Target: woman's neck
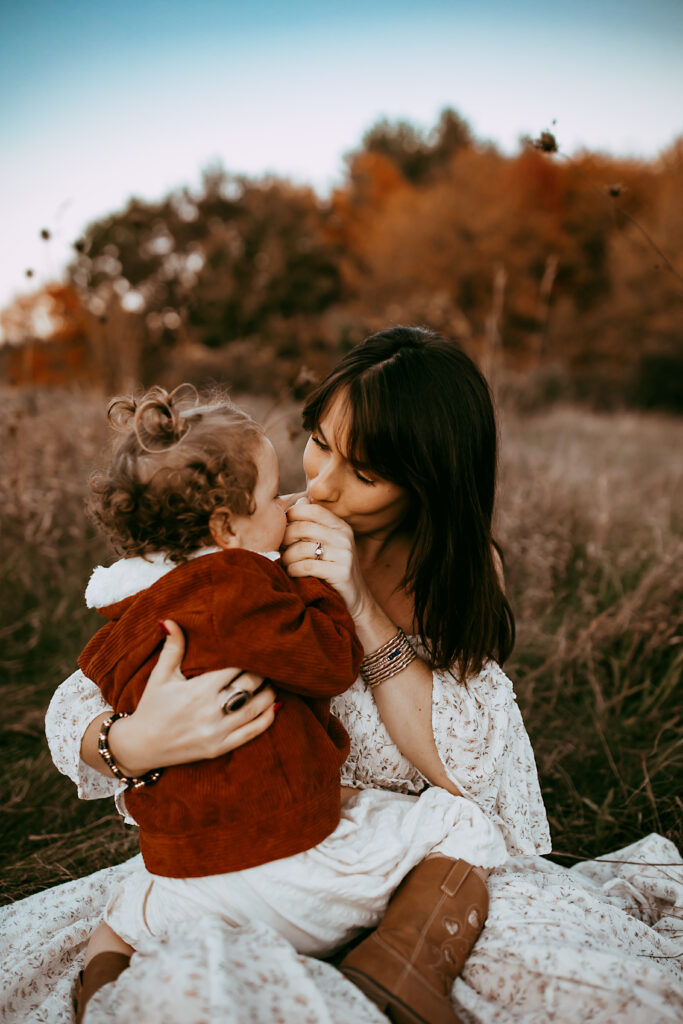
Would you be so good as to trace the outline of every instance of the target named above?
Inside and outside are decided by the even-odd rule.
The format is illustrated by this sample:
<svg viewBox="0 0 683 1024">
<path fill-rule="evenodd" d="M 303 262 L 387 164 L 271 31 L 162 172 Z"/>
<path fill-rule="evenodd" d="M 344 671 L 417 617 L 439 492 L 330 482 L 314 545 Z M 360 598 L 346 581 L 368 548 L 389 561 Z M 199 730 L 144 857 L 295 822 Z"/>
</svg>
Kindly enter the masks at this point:
<svg viewBox="0 0 683 1024">
<path fill-rule="evenodd" d="M 413 616 L 414 612 L 412 599 L 403 589 L 401 585 L 405 575 L 410 549 L 410 538 L 395 532 L 385 532 L 382 536 L 377 534 L 356 536 L 356 548 L 362 572 L 368 587 L 378 605 L 393 622 L 409 633 L 414 632 Z"/>
<path fill-rule="evenodd" d="M 394 561 L 399 549 L 405 545 L 405 538 L 401 544 L 401 535 L 391 529 L 385 529 L 371 533 L 354 535 L 359 560 L 364 573 L 369 572 L 381 565 Z"/>
</svg>

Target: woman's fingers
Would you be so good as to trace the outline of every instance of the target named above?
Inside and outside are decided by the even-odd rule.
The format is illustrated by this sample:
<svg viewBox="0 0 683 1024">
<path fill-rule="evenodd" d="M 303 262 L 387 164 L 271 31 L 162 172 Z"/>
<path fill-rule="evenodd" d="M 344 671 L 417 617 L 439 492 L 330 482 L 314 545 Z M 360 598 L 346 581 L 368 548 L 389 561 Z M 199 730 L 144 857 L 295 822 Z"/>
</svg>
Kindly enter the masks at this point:
<svg viewBox="0 0 683 1024">
<path fill-rule="evenodd" d="M 253 695 L 240 709 L 228 713 L 224 717 L 230 721 L 225 723 L 231 733 L 258 716 L 273 705 L 276 699 L 275 690 L 269 686 Z"/>
<path fill-rule="evenodd" d="M 263 732 L 273 721 L 276 696 L 271 686 L 262 688 L 263 676 L 234 667 L 206 672 L 189 680 L 183 675 L 181 667 L 185 651 L 185 637 L 179 626 L 170 619 L 163 623 L 168 634 L 134 713 L 117 725 L 117 754 L 135 775 L 157 768 L 215 757 L 234 749 Z M 240 691 L 244 691 L 248 696 L 240 700 Z"/>
<path fill-rule="evenodd" d="M 283 507 L 288 510 L 297 502 L 305 499 L 305 492 L 296 492 L 289 494 L 284 494 L 279 496 L 279 500 Z"/>
<path fill-rule="evenodd" d="M 235 667 L 229 667 L 223 669 L 209 671 L 193 679 L 193 686 L 199 685 L 202 689 L 219 694 L 230 688 L 239 688 L 253 693 L 263 684 L 263 676 L 247 672 Z"/>
<path fill-rule="evenodd" d="M 343 555 L 341 551 L 325 541 L 309 540 L 302 540 L 289 545 L 281 555 L 281 562 L 287 568 L 296 562 L 304 560 L 324 561 L 330 563 L 337 561 Z M 316 558 L 316 551 L 320 542 L 322 550 L 321 558 Z"/>
<path fill-rule="evenodd" d="M 231 719 L 231 729 L 236 721 L 239 726 L 262 711 L 275 701 L 275 692 L 270 686 L 259 689 L 263 682 L 263 677 L 246 673 L 242 673 L 227 686 L 220 689 L 217 695 L 217 704 L 220 710 Z M 234 699 L 245 694 L 244 698 L 236 703 Z"/>
<path fill-rule="evenodd" d="M 185 652 L 185 637 L 179 626 L 172 620 L 164 620 L 163 625 L 168 633 L 156 664 L 150 675 L 147 689 L 165 685 L 172 681 L 186 681 L 181 669 L 182 662 Z M 263 677 L 252 673 L 248 673 L 236 667 L 229 667 L 224 669 L 209 671 L 192 681 L 194 687 L 201 687 L 211 692 L 218 692 L 226 688 L 239 679 L 240 687 L 252 693 L 260 687 L 263 681 Z"/>
<path fill-rule="evenodd" d="M 282 563 L 290 577 L 312 576 L 324 580 L 333 586 L 344 600 L 352 617 L 360 616 L 368 593 L 358 562 L 352 529 L 345 522 L 323 507 L 304 500 L 297 503 L 288 512 L 288 525 L 285 532 Z"/>
<path fill-rule="evenodd" d="M 203 756 L 212 758 L 237 748 L 267 729 L 274 719 L 276 696 L 272 687 L 266 687 L 255 695 L 237 710 L 224 714 L 221 707 L 217 712 L 220 728 L 216 730 L 211 743 Z"/>
<path fill-rule="evenodd" d="M 163 625 L 168 635 L 167 635 L 155 666 L 150 675 L 147 686 L 152 688 L 163 685 L 173 677 L 182 676 L 181 666 L 185 651 L 185 637 L 179 626 L 173 620 L 164 620 Z"/>
<path fill-rule="evenodd" d="M 337 563 L 326 560 L 324 561 L 308 558 L 304 558 L 293 562 L 287 566 L 287 572 L 290 577 L 314 577 L 325 581 L 335 586 L 342 580 L 344 574 L 340 571 Z"/>
<path fill-rule="evenodd" d="M 349 530 L 348 525 L 341 519 L 325 507 L 304 499 L 295 503 L 287 512 L 287 516 L 290 523 L 301 521 L 308 521 L 323 526 L 327 526 L 334 529 Z"/>
<path fill-rule="evenodd" d="M 296 541 L 305 539 L 311 541 L 320 542 L 336 546 L 350 546 L 350 538 L 346 530 L 307 520 L 301 520 L 287 524 L 282 544 L 288 545 Z"/>
<path fill-rule="evenodd" d="M 276 715 L 275 706 L 272 702 L 268 707 L 245 724 L 231 731 L 226 737 L 221 749 L 217 751 L 216 756 L 229 752 L 240 747 L 265 732 L 272 724 Z"/>
</svg>

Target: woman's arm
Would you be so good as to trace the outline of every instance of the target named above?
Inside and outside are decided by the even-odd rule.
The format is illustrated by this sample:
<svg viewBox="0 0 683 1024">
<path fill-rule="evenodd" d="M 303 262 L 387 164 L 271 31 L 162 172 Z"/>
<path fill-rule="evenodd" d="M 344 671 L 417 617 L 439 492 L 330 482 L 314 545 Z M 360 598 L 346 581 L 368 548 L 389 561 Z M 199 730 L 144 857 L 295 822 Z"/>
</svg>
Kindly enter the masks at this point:
<svg viewBox="0 0 683 1024">
<path fill-rule="evenodd" d="M 137 708 L 133 714 L 114 723 L 109 734 L 109 746 L 115 760 L 127 775 L 139 776 L 152 769 L 219 756 L 247 743 L 271 725 L 277 710 L 274 691 L 268 686 L 254 696 L 241 708 L 225 715 L 222 708 L 226 700 L 226 689 L 238 673 L 240 678 L 233 686 L 254 693 L 264 682 L 261 677 L 231 668 L 209 672 L 194 678 L 190 688 L 180 669 L 185 648 L 184 636 L 177 624 L 167 621 L 169 634 Z M 96 714 L 79 737 L 79 756 L 81 761 L 102 776 L 111 777 L 110 771 L 98 753 L 97 742 L 101 724 L 111 712 L 100 696 Z M 114 788 L 110 785 L 106 792 L 98 795 L 110 795 Z M 90 687 L 99 692 L 90 681 L 86 680 Z"/>
<path fill-rule="evenodd" d="M 93 720 L 111 713 L 111 709 L 104 700 L 97 686 L 78 669 L 55 690 L 46 714 L 46 737 L 54 763 L 58 770 L 72 780 L 77 788 L 79 799 L 97 799 L 113 796 L 118 787 L 112 778 L 108 778 L 83 762 L 80 755 L 81 739 L 86 729 Z"/>
<path fill-rule="evenodd" d="M 433 684 L 432 671 L 419 657 L 403 670 L 384 682 L 373 687 L 373 696 L 380 715 L 391 737 L 403 754 L 431 783 L 459 796 L 461 792 L 448 776 L 438 752 L 432 728 L 432 694 Z M 380 607 L 368 590 L 353 615 L 358 636 L 366 652 L 375 651 L 396 634 L 398 627 Z"/>
<path fill-rule="evenodd" d="M 356 553 L 353 532 L 345 523 L 323 507 L 307 503 L 289 510 L 290 523 L 285 536 L 287 547 L 282 560 L 291 576 L 313 575 L 332 584 L 343 597 L 352 616 L 358 637 L 366 653 L 376 650 L 396 634 L 399 626 L 381 607 L 370 591 L 363 577 Z M 418 658 L 396 675 L 372 689 L 375 702 L 389 734 L 404 755 L 431 782 L 459 796 L 460 792 L 447 774 L 438 752 L 432 729 L 432 671 L 424 662 Z M 306 540 L 302 544 L 301 537 L 311 532 L 323 541 L 325 559 L 311 558 Z M 301 522 L 312 521 L 313 530 L 301 529 Z"/>
</svg>

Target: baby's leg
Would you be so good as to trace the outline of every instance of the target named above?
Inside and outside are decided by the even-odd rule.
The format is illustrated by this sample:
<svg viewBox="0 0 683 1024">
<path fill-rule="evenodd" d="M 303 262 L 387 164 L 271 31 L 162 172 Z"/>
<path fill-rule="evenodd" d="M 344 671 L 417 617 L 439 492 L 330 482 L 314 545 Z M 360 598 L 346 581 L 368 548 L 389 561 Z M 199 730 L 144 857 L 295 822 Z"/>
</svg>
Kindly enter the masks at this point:
<svg viewBox="0 0 683 1024">
<path fill-rule="evenodd" d="M 109 925 L 102 921 L 91 935 L 85 955 L 85 967 L 98 954 L 109 952 L 122 954 L 130 957 L 134 951 L 133 947 L 122 939 Z"/>
<path fill-rule="evenodd" d="M 460 1024 L 450 1001 L 451 989 L 484 925 L 488 911 L 488 895 L 486 884 L 467 861 L 432 854 L 409 872 L 391 899 L 386 913 L 376 930 L 341 960 L 340 970 L 352 981 L 394 1021 L 428 1021 L 432 1024 Z"/>
<path fill-rule="evenodd" d="M 451 988 L 483 926 L 488 912 L 488 894 L 485 882 L 491 868 L 474 866 L 477 862 L 492 865 L 503 862 L 507 856 L 502 836 L 474 805 L 464 799 L 434 789 L 426 792 L 406 814 L 406 820 L 414 818 L 413 840 L 406 849 L 419 853 L 419 840 L 431 839 L 429 851 L 422 846 L 422 860 L 409 870 L 391 898 L 385 915 L 374 932 L 341 960 L 340 970 L 394 1019 L 428 1021 L 432 1024 L 456 1024 L 457 1019 L 450 1002 Z"/>
<path fill-rule="evenodd" d="M 492 869 L 473 865 L 472 869 L 485 883 Z M 448 856 L 445 854 L 431 852 L 426 856 L 425 860 L 436 857 L 443 856 Z"/>
<path fill-rule="evenodd" d="M 105 922 L 101 922 L 92 934 L 86 952 L 85 965 L 80 977 L 76 997 L 76 1024 L 81 1024 L 88 1001 L 100 988 L 116 980 L 128 966 L 134 949 L 114 932 Z"/>
</svg>

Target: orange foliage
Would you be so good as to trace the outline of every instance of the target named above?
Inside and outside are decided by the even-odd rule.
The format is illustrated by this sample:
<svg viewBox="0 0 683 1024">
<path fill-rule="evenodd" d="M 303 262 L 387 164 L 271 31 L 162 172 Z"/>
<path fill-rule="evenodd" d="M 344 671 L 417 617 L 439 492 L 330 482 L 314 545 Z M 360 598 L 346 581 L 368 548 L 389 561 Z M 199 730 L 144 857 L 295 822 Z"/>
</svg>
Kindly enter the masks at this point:
<svg viewBox="0 0 683 1024">
<path fill-rule="evenodd" d="M 525 148 L 509 164 L 508 182 L 509 194 L 516 197 L 520 211 L 533 211 L 542 210 L 558 218 L 562 212 L 565 189 L 563 180 L 566 176 L 564 167 L 550 160 L 535 149 Z"/>
<path fill-rule="evenodd" d="M 349 181 L 346 187 L 334 190 L 331 197 L 329 215 L 326 226 L 327 236 L 331 241 L 340 246 L 352 257 L 368 228 L 369 222 L 395 193 L 410 189 L 398 168 L 388 157 L 379 153 L 362 151 L 354 155 L 349 166 Z"/>
<path fill-rule="evenodd" d="M 679 358 L 683 261 L 683 139 L 651 163 L 584 152 L 574 157 L 527 147 L 511 158 L 476 140 L 456 112 L 444 111 L 429 133 L 403 122 L 379 121 L 347 159 L 346 181 L 327 200 L 282 180 L 239 178 L 219 169 L 206 173 L 200 191 L 178 190 L 155 204 L 138 200 L 88 226 L 70 271 L 71 281 L 18 300 L 0 318 L 5 344 L 0 353 L 6 376 L 21 382 L 97 378 L 109 391 L 158 380 L 163 373 L 177 374 L 192 351 L 211 357 L 219 372 L 237 373 L 242 387 L 279 392 L 302 364 L 324 372 L 347 347 L 389 322 L 420 323 L 457 338 L 484 362 L 520 370 L 549 364 L 615 381 L 625 395 L 647 358 Z"/>
<path fill-rule="evenodd" d="M 75 382 L 93 383 L 95 377 L 88 349 L 86 313 L 79 295 L 73 286 L 67 283 L 53 283 L 32 294 L 18 297 L 9 307 L 0 313 L 0 321 L 5 343 L 0 349 L 0 370 L 5 381 L 14 385 L 59 386 Z"/>
<path fill-rule="evenodd" d="M 30 341 L 20 346 L 8 346 L 4 349 L 0 349 L 0 363 L 5 382 L 17 386 L 53 387 L 66 386 L 76 383 L 91 384 L 96 383 L 84 336 L 43 341 Z"/>
</svg>

